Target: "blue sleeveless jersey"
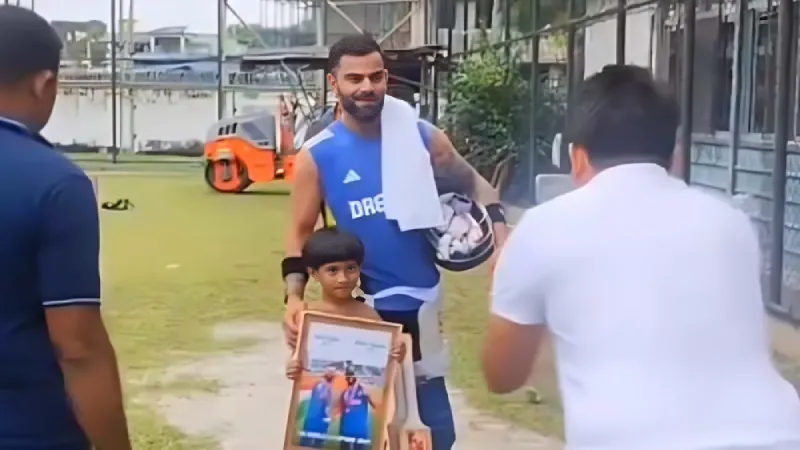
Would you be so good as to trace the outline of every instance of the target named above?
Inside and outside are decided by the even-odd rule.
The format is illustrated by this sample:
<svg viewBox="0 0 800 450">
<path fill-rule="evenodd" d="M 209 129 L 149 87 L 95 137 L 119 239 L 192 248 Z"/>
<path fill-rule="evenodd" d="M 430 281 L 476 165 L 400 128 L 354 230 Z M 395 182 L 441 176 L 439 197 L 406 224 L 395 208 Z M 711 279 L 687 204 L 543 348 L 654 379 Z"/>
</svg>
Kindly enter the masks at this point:
<svg viewBox="0 0 800 450">
<path fill-rule="evenodd" d="M 368 440 L 370 439 L 371 421 L 369 410 L 369 400 L 368 395 L 362 386 L 356 385 L 357 386 L 347 388 L 342 394 L 343 409 L 340 421 L 340 435 L 344 437 Z"/>
<path fill-rule="evenodd" d="M 326 434 L 328 429 L 328 408 L 333 393 L 331 384 L 325 381 L 320 381 L 313 387 L 312 392 L 307 404 L 306 416 L 304 422 L 303 431 L 308 432 Z"/>
<path fill-rule="evenodd" d="M 367 295 L 377 295 L 374 306 L 379 310 L 405 310 L 416 309 L 421 305 L 423 298 L 414 295 L 414 291 L 422 291 L 438 286 L 440 275 L 436 266 L 434 250 L 421 231 L 401 231 L 395 221 L 387 219 L 384 213 L 381 166 L 381 148 L 380 139 L 369 139 L 352 132 L 341 122 L 337 121 L 308 141 L 306 147 L 315 161 L 319 175 L 323 196 L 336 221 L 337 227 L 353 234 L 360 238 L 365 248 L 365 258 L 362 270 L 361 288 Z M 420 121 L 419 126 L 424 144 L 428 147 L 435 128 L 429 123 Z M 387 290 L 395 294 L 383 296 L 379 293 Z M 413 174 L 409 175 L 409 183 L 413 183 Z"/>
</svg>

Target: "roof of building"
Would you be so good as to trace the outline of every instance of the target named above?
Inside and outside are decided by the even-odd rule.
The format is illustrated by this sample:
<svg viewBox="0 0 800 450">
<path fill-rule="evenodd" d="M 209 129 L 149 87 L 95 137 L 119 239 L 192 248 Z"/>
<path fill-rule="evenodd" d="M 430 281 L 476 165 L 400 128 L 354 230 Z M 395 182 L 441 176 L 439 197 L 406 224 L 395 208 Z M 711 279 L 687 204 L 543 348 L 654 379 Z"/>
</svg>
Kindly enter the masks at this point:
<svg viewBox="0 0 800 450">
<path fill-rule="evenodd" d="M 157 35 L 161 34 L 180 35 L 186 34 L 187 26 L 170 26 L 166 27 L 163 27 L 151 30 L 143 34 Z"/>
</svg>

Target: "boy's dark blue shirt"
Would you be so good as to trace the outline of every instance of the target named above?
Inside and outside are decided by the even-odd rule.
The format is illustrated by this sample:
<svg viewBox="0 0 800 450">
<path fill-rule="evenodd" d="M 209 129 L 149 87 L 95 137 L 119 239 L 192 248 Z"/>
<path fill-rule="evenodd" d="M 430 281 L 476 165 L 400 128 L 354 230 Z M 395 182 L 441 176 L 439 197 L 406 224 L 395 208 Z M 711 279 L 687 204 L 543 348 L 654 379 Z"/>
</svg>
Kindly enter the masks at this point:
<svg viewBox="0 0 800 450">
<path fill-rule="evenodd" d="M 91 180 L 80 169 L 40 137 L 19 124 L 0 118 L 0 450 L 87 450 L 89 446 L 72 410 L 54 348 L 50 340 L 45 315 L 45 309 L 80 305 L 100 307 L 99 252 L 99 230 L 97 204 Z"/>
</svg>

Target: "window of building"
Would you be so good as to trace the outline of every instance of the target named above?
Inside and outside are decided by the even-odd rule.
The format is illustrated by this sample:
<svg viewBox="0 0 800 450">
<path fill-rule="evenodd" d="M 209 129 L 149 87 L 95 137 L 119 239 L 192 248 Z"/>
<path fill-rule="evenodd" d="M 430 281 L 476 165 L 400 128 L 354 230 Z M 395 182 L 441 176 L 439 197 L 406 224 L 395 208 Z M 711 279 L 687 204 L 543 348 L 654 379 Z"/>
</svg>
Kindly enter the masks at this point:
<svg viewBox="0 0 800 450">
<path fill-rule="evenodd" d="M 753 38 L 753 82 L 751 93 L 752 110 L 750 114 L 750 132 L 770 134 L 775 132 L 776 119 L 777 79 L 778 35 L 778 15 L 776 2 L 771 2 L 764 11 L 757 12 L 756 29 Z M 800 7 L 796 6 L 794 11 L 795 15 L 793 35 L 793 48 L 789 51 L 793 58 L 789 65 L 793 68 L 790 77 L 790 94 L 791 102 L 789 110 L 790 134 L 796 136 L 800 135 L 800 117 L 797 112 L 798 108 L 798 87 L 800 72 L 798 65 L 798 30 L 800 26 Z"/>
<path fill-rule="evenodd" d="M 759 13 L 757 17 L 753 46 L 754 52 L 754 69 L 752 90 L 750 91 L 752 108 L 750 115 L 750 131 L 756 133 L 773 133 L 775 124 L 775 91 L 777 82 L 776 73 L 778 29 L 777 12 L 773 6 L 769 6 L 767 10 Z"/>
<path fill-rule="evenodd" d="M 692 100 L 693 115 L 692 132 L 709 134 L 719 131 L 727 131 L 730 127 L 730 108 L 732 88 L 735 25 L 722 6 L 722 0 L 714 0 L 714 4 L 706 2 L 699 4 L 695 26 L 693 96 Z M 667 23 L 667 47 L 669 54 L 667 61 L 668 82 L 674 96 L 680 101 L 683 79 L 682 74 L 686 63 L 684 55 L 684 23 L 682 10 L 674 9 Z"/>
<path fill-rule="evenodd" d="M 728 21 L 721 24 L 717 38 L 717 45 L 718 51 L 715 69 L 713 99 L 712 126 L 712 131 L 730 131 L 731 109 L 731 101 L 733 90 L 733 82 L 734 58 L 735 50 L 734 46 L 735 24 Z"/>
</svg>

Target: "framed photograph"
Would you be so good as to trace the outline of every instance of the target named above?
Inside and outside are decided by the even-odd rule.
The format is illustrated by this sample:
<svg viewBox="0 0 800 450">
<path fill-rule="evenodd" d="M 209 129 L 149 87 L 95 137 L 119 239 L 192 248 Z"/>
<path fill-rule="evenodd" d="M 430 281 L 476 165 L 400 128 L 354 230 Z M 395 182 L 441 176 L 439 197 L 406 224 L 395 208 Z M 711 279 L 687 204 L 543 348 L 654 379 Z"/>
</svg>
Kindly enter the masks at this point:
<svg viewBox="0 0 800 450">
<path fill-rule="evenodd" d="M 327 449 L 346 450 L 382 450 L 386 439 L 389 401 L 399 365 L 390 359 L 392 346 L 401 333 L 402 325 L 332 315 L 310 311 L 303 314 L 296 352 L 304 370 L 293 386 L 283 450 Z"/>
</svg>

